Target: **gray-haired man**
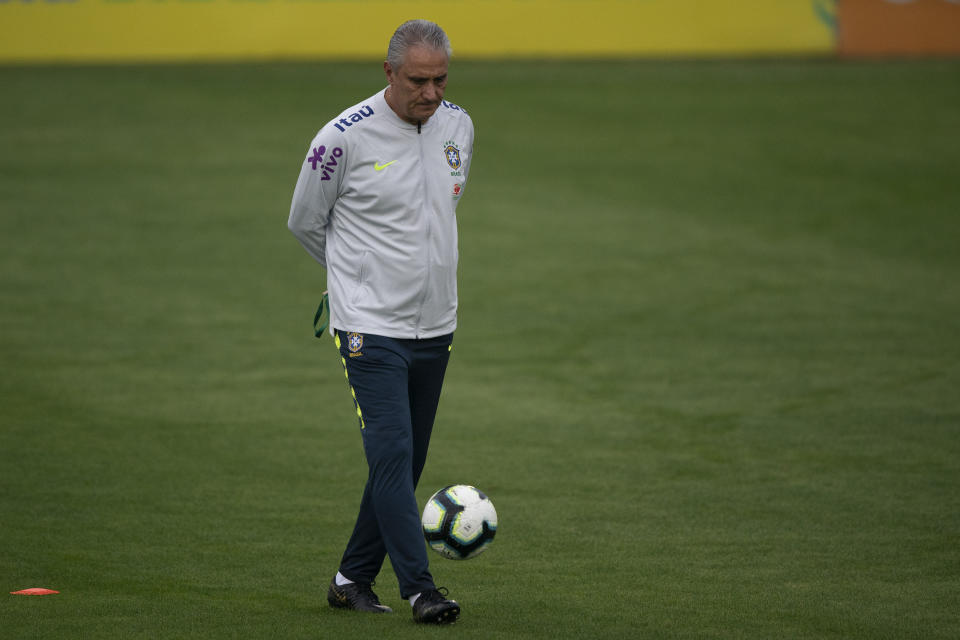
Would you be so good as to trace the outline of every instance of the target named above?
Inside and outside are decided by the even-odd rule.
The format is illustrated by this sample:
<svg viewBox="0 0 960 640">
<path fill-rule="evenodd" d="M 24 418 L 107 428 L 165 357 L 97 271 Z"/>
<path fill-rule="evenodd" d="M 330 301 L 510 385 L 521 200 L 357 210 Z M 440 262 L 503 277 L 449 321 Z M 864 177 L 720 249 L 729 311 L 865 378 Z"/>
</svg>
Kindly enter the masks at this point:
<svg viewBox="0 0 960 640">
<path fill-rule="evenodd" d="M 369 472 L 357 522 L 327 596 L 331 606 L 374 612 L 389 612 L 370 588 L 388 553 L 403 597 L 410 600 L 416 622 L 445 623 L 456 621 L 461 607 L 434 584 L 429 568 L 414 491 L 423 468 L 457 320 L 457 240 L 456 207 L 464 191 L 473 151 L 474 124 L 462 108 L 443 100 L 451 48 L 445 32 L 433 22 L 416 20 L 403 23 L 391 38 L 384 66 L 388 87 L 348 109 L 326 124 L 312 141 L 294 193 L 288 225 L 306 250 L 327 270 L 331 326 L 355 401 Z"/>
</svg>

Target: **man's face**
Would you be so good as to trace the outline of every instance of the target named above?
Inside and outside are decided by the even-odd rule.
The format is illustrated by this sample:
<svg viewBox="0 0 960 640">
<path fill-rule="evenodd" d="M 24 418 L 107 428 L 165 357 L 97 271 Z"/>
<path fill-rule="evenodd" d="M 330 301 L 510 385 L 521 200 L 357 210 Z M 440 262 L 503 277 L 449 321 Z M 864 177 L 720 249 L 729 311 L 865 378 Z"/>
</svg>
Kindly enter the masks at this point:
<svg viewBox="0 0 960 640">
<path fill-rule="evenodd" d="M 384 61 L 384 68 L 389 84 L 388 103 L 398 116 L 410 123 L 424 122 L 435 113 L 443 97 L 447 79 L 448 57 L 444 51 L 432 49 L 424 46 L 415 45 L 408 48 L 404 61 L 397 69 L 393 69 L 388 63 Z"/>
</svg>

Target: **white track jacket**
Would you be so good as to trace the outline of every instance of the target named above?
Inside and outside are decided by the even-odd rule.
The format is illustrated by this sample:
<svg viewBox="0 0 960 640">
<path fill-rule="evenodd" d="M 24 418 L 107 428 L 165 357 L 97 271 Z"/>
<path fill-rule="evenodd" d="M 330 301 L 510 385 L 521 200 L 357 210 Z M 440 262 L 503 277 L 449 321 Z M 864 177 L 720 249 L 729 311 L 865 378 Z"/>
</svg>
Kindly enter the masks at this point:
<svg viewBox="0 0 960 640">
<path fill-rule="evenodd" d="M 288 226 L 309 254 L 327 269 L 331 328 L 398 338 L 428 338 L 451 333 L 456 327 L 458 261 L 456 207 L 464 190 L 473 150 L 474 126 L 466 111 L 445 100 L 432 117 L 419 127 L 401 120 L 386 103 L 383 91 L 348 109 L 325 125 L 312 141 L 294 192 Z"/>
</svg>

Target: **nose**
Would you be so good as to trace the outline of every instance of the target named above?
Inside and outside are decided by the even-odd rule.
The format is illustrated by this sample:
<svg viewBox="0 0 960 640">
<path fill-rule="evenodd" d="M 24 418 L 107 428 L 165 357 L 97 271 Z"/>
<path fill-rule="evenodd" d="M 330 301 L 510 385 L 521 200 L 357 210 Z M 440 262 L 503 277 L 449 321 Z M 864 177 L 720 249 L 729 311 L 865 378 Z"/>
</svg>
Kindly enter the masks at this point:
<svg viewBox="0 0 960 640">
<path fill-rule="evenodd" d="M 426 101 L 435 102 L 439 101 L 440 93 L 439 88 L 435 84 L 431 83 L 427 83 L 424 88 L 423 96 Z"/>
</svg>

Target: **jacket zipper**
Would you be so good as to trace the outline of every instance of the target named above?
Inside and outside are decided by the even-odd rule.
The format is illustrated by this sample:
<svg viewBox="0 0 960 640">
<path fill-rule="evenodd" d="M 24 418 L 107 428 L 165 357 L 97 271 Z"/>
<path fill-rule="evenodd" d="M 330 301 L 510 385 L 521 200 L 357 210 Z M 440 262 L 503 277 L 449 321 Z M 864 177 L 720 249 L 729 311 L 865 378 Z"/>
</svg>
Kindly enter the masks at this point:
<svg viewBox="0 0 960 640">
<path fill-rule="evenodd" d="M 425 264 L 426 274 L 422 297 L 421 298 L 415 328 L 415 339 L 420 339 L 422 314 L 426 298 L 429 292 L 431 247 L 430 243 L 431 235 L 431 218 L 429 202 L 429 193 L 427 179 L 427 167 L 424 156 L 423 139 L 421 136 L 421 130 L 422 122 L 418 121 L 417 128 L 419 149 L 421 166 L 421 187 L 423 196 L 424 210 L 424 214 L 426 217 L 426 260 Z"/>
</svg>

